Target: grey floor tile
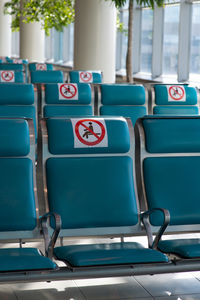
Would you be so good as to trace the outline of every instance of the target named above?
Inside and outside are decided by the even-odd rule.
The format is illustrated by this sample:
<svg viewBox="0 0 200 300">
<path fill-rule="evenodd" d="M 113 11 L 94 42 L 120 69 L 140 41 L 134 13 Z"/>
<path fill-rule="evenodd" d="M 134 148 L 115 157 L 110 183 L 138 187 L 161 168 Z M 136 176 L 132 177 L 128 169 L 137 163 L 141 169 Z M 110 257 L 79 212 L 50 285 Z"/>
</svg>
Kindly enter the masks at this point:
<svg viewBox="0 0 200 300">
<path fill-rule="evenodd" d="M 12 285 L 8 284 L 10 285 L 5 284 L 7 285 L 2 284 L 4 285 L 0 285 L 0 300 L 18 300 L 15 294 L 15 292 L 12 287 Z"/>
<path fill-rule="evenodd" d="M 156 299 L 152 297 L 148 297 L 142 298 L 144 297 L 140 298 L 142 297 L 136 298 L 134 296 L 131 298 L 127 298 L 129 299 L 123 298 L 120 300 L 153 300 Z M 172 299 L 167 299 L 170 300 Z"/>
<path fill-rule="evenodd" d="M 196 279 L 200 280 L 200 272 L 192 272 L 189 274 L 192 274 Z"/>
<path fill-rule="evenodd" d="M 200 298 L 200 294 L 194 294 L 192 295 L 186 295 L 174 296 L 168 297 L 170 296 L 162 297 L 155 297 L 154 300 L 199 300 Z"/>
<path fill-rule="evenodd" d="M 152 297 L 148 297 L 142 298 L 144 297 L 140 298 L 142 297 L 136 298 L 134 296 L 131 298 L 127 298 L 129 299 L 122 298 L 122 300 L 152 300 L 156 299 Z M 167 299 L 170 300 L 172 299 Z"/>
<path fill-rule="evenodd" d="M 133 277 L 121 277 L 117 278 L 104 278 L 100 279 L 80 280 L 75 281 L 77 285 L 85 296 L 87 300 L 109 300 L 113 299 L 116 300 L 135 299 L 139 298 L 146 299 L 152 299 L 150 294 L 142 287 L 137 282 Z"/>
<path fill-rule="evenodd" d="M 184 295 L 199 294 L 200 292 L 200 282 L 190 273 L 175 273 L 171 274 L 164 274 L 149 276 L 136 276 L 135 279 L 153 296 L 162 296 L 171 297 L 174 295 Z M 183 299 L 179 299 L 177 300 L 181 300 Z M 171 298 L 168 299 L 171 300 Z"/>
<path fill-rule="evenodd" d="M 16 284 L 15 287 L 15 293 L 17 297 L 17 300 L 56 300 L 85 300 L 85 298 L 81 293 L 77 286 L 76 285 L 73 281 L 55 281 L 57 282 L 52 282 L 48 283 L 44 282 L 40 283 L 36 283 Z"/>
</svg>

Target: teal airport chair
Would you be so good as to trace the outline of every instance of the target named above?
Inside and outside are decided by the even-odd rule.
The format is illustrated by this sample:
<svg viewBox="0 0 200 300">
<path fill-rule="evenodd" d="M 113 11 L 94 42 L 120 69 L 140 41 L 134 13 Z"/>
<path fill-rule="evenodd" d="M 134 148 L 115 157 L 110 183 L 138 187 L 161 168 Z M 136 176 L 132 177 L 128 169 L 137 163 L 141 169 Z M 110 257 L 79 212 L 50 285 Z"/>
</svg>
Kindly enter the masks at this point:
<svg viewBox="0 0 200 300">
<path fill-rule="evenodd" d="M 73 83 L 90 83 L 97 84 L 102 83 L 103 78 L 101 71 L 96 71 L 72 70 L 74 71 L 69 71 L 69 81 Z"/>
<path fill-rule="evenodd" d="M 0 70 L 0 83 L 23 83 L 25 82 L 24 73 L 22 71 L 8 70 Z"/>
<path fill-rule="evenodd" d="M 0 249 L 0 282 L 19 281 L 26 281 L 33 280 L 48 271 L 55 270 L 58 266 L 49 259 L 41 254 L 37 248 L 28 247 L 22 247 L 24 241 L 30 240 L 35 241 L 42 237 L 40 233 L 38 205 L 35 181 L 35 148 L 34 127 L 31 120 L 19 119 L 0 119 L 0 199 L 0 242 L 4 244 L 6 240 L 9 243 L 19 241 L 19 247 L 11 245 Z"/>
<path fill-rule="evenodd" d="M 44 117 L 56 117 L 60 116 L 64 117 L 71 116 L 80 116 L 93 115 L 93 109 L 92 105 L 93 99 L 93 90 L 89 84 L 75 83 L 62 83 L 58 84 L 45 84 L 45 95 L 43 99 L 42 104 L 43 108 L 42 109 Z"/>
<path fill-rule="evenodd" d="M 199 115 L 199 93 L 197 88 L 187 85 L 160 85 L 158 84 L 153 86 L 151 90 L 151 94 L 150 113 L 158 115 Z"/>
<path fill-rule="evenodd" d="M 178 266 L 185 265 L 185 270 L 193 268 L 199 268 L 200 259 L 200 239 L 189 236 L 182 239 L 182 234 L 190 233 L 194 234 L 200 231 L 200 212 L 199 189 L 200 163 L 200 117 L 196 116 L 180 117 L 153 117 L 149 116 L 141 119 L 137 122 L 135 130 L 138 141 L 136 148 L 137 177 L 138 189 L 142 193 L 140 194 L 141 206 L 144 209 L 154 210 L 156 208 L 161 207 L 168 210 L 170 214 L 170 222 L 166 230 L 167 237 L 159 239 L 155 242 L 150 243 L 151 247 L 174 256 L 173 262 Z M 155 212 L 148 221 L 148 216 L 146 216 L 146 220 L 147 228 L 151 224 L 153 230 L 163 222 L 162 218 Z"/>
<path fill-rule="evenodd" d="M 131 118 L 133 125 L 134 125 L 137 119 L 147 114 L 148 113 L 147 108 L 147 93 L 143 85 L 118 84 L 103 84 L 99 86 L 98 110 L 98 114 L 106 116 L 107 115 L 120 116 L 127 117 Z"/>
<path fill-rule="evenodd" d="M 30 72 L 35 71 L 48 71 L 53 70 L 53 65 L 49 63 L 40 63 L 34 62 L 36 63 L 29 63 L 28 66 Z"/>
<path fill-rule="evenodd" d="M 37 71 L 31 71 L 31 83 L 36 84 L 54 83 L 62 83 L 64 80 L 63 76 L 63 72 L 62 71 L 46 70 L 48 71 L 42 70 L 44 71 L 39 70 Z"/>
<path fill-rule="evenodd" d="M 140 234 L 145 234 L 141 226 L 139 209 L 134 187 L 132 148 L 133 144 L 130 138 L 128 123 L 133 132 L 133 127 L 130 120 L 126 122 L 124 118 L 99 118 L 89 117 L 87 118 L 50 118 L 42 121 L 43 137 L 43 162 L 45 183 L 44 188 L 47 203 L 50 213 L 54 212 L 61 216 L 62 226 L 59 235 L 61 239 L 65 237 L 72 238 L 87 237 L 95 240 L 100 237 L 108 238 L 106 243 L 101 244 L 96 242 L 84 245 L 77 242 L 76 245 L 65 244 L 54 248 L 55 240 L 46 248 L 46 252 L 49 257 L 53 255 L 56 259 L 64 261 L 68 265 L 64 269 L 62 274 L 68 278 L 85 278 L 113 276 L 124 276 L 132 274 L 150 273 L 158 267 L 159 271 L 165 266 L 170 264 L 166 256 L 158 251 L 146 248 L 136 242 L 124 242 L 125 237 Z M 111 237 L 122 238 L 117 242 L 112 242 Z M 55 223 L 51 221 L 51 226 L 54 227 Z M 42 226 L 46 228 L 45 221 Z M 60 231 L 57 227 L 54 231 Z M 45 231 L 47 241 L 47 232 Z"/>
<path fill-rule="evenodd" d="M 35 131 L 36 141 L 37 139 L 37 96 L 34 92 L 34 86 L 31 84 L 21 84 L 4 83 L 0 84 L 0 117 L 24 118 L 29 118 L 33 119 Z"/>
<path fill-rule="evenodd" d="M 11 61 L 11 59 L 8 63 L 8 61 L 6 62 L 0 63 L 0 71 L 14 71 L 16 73 L 17 71 L 22 72 L 23 72 L 23 79 L 18 79 L 22 77 L 20 74 L 21 77 L 18 76 L 20 75 L 17 75 L 17 79 L 11 82 L 15 82 L 15 81 L 19 83 L 20 82 L 28 82 L 28 77 L 27 62 L 26 64 L 23 60 L 19 61 L 21 60 L 16 61 L 16 60 Z M 10 77 L 12 76 L 8 76 L 8 78 Z"/>
</svg>

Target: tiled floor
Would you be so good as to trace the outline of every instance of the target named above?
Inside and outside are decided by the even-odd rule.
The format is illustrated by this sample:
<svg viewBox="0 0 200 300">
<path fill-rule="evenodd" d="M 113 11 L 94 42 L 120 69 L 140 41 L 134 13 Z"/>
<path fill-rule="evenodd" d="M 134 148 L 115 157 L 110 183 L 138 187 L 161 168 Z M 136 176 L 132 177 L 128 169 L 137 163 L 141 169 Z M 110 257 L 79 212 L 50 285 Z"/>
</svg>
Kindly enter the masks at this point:
<svg viewBox="0 0 200 300">
<path fill-rule="evenodd" d="M 0 284 L 0 300 L 80 300 L 160 300 L 200 300 L 200 272 L 188 272 L 186 273 L 162 274 L 162 275 L 126 277 L 110 278 L 68 281 L 63 281 L 32 283 L 8 284 Z M 31 243 L 32 246 L 42 248 L 40 243 Z M 145 244 L 144 238 L 140 238 L 141 243 Z M 4 244 L 4 248 L 10 245 Z M 24 245 L 25 247 L 30 245 L 30 244 Z M 86 243 L 90 242 L 88 239 Z"/>
<path fill-rule="evenodd" d="M 112 278 L 69 281 L 60 281 L 47 283 L 45 282 L 40 283 L 6 284 L 0 285 L 0 300 L 82 300 L 153 300 L 200 300 L 200 272 L 196 272 L 192 273 L 182 273 L 146 276 Z"/>
</svg>

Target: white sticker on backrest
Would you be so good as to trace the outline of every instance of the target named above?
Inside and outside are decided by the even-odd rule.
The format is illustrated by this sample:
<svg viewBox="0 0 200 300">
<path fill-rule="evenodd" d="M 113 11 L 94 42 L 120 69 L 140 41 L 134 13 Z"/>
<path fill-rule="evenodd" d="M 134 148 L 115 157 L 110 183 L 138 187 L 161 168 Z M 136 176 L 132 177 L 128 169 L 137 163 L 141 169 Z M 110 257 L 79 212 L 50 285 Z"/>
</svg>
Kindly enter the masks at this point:
<svg viewBox="0 0 200 300">
<path fill-rule="evenodd" d="M 58 84 L 59 96 L 59 100 L 78 100 L 78 89 L 77 84 L 73 84 L 69 83 L 70 84 L 65 83 L 67 84 Z"/>
<path fill-rule="evenodd" d="M 182 86 L 174 85 L 170 85 L 172 86 L 167 86 L 168 94 L 168 101 L 171 102 L 186 101 L 186 97 L 185 88 Z"/>
<path fill-rule="evenodd" d="M 13 59 L 13 63 L 18 64 L 22 64 L 23 62 L 23 60 L 21 59 Z"/>
<path fill-rule="evenodd" d="M 79 148 L 98 147 L 108 147 L 108 140 L 106 124 L 105 125 L 105 120 L 101 118 L 99 119 L 89 119 L 84 118 L 86 119 L 71 119 L 72 124 L 73 128 L 74 140 L 74 148 Z"/>
<path fill-rule="evenodd" d="M 15 82 L 15 78 L 14 71 L 8 71 L 4 70 L 6 71 L 1 71 L 0 74 L 1 78 L 1 82 Z"/>
<path fill-rule="evenodd" d="M 79 82 L 84 83 L 92 83 L 93 81 L 93 77 L 92 72 L 86 71 L 80 71 L 79 74 Z"/>
<path fill-rule="evenodd" d="M 47 70 L 47 65 L 45 64 L 36 64 L 36 70 Z"/>
</svg>

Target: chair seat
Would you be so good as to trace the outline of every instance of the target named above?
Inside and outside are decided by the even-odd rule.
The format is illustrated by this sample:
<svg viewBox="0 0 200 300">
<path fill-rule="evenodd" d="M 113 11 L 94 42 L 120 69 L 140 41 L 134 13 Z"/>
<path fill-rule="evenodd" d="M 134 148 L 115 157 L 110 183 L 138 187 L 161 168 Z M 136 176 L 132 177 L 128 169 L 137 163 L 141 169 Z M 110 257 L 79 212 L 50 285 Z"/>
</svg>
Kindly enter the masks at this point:
<svg viewBox="0 0 200 300">
<path fill-rule="evenodd" d="M 127 264 L 161 262 L 168 262 L 168 258 L 163 254 L 155 250 L 143 248 L 143 246 L 137 243 L 130 243 L 125 243 L 98 244 L 82 245 L 77 245 L 57 247 L 54 250 L 54 254 L 57 259 L 65 262 L 69 264 L 74 267 L 79 267 L 107 265 L 123 264 Z"/>
<path fill-rule="evenodd" d="M 125 106 L 121 105 L 102 105 L 100 109 L 100 114 L 103 115 L 121 116 L 130 118 L 131 120 L 133 125 L 135 125 L 137 119 L 142 117 L 147 114 L 146 107 L 144 106 L 133 106 L 129 105 Z"/>
<path fill-rule="evenodd" d="M 184 258 L 195 258 L 200 257 L 200 239 L 180 239 L 176 240 L 164 240 L 159 242 L 158 247 L 161 251 L 167 253 L 171 253 L 176 254 Z"/>
<path fill-rule="evenodd" d="M 31 270 L 52 270 L 57 268 L 57 265 L 52 261 L 46 257 L 42 256 L 37 248 L 7 248 L 5 249 L 0 249 L 0 271 L 17 271 L 24 270 L 22 271 Z"/>
<path fill-rule="evenodd" d="M 199 113 L 199 108 L 196 106 L 163 106 L 158 106 L 160 105 L 154 107 L 153 112 L 155 114 L 172 115 L 198 115 Z"/>
</svg>

